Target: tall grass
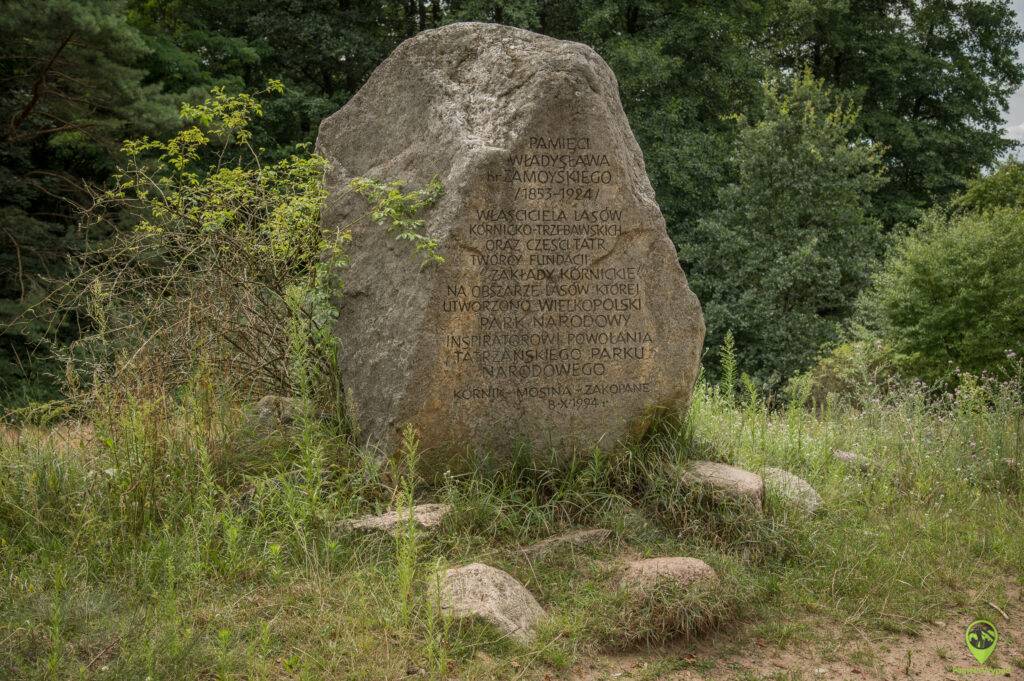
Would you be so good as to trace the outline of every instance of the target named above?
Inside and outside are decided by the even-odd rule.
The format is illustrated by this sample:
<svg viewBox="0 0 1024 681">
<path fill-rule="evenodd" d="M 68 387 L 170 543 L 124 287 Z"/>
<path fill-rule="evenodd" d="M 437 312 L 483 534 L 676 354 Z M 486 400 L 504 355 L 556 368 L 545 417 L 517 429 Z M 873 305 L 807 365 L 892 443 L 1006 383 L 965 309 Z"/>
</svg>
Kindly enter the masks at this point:
<svg viewBox="0 0 1024 681">
<path fill-rule="evenodd" d="M 178 394 L 110 402 L 77 427 L 8 429 L 0 443 L 0 637 L 0 678 L 396 678 L 421 668 L 434 678 L 529 675 L 570 666 L 585 656 L 644 638 L 641 624 L 625 617 L 616 579 L 623 559 L 642 556 L 685 555 L 704 559 L 724 577 L 722 588 L 702 593 L 677 631 L 701 636 L 696 624 L 702 613 L 749 623 L 759 635 L 789 641 L 796 621 L 822 616 L 857 637 L 912 630 L 956 607 L 991 616 L 987 602 L 1005 607 L 1006 586 L 1024 572 L 1021 385 L 967 380 L 957 393 L 937 399 L 914 387 L 868 400 L 856 409 L 832 401 L 818 413 L 806 410 L 798 393 L 783 409 L 769 410 L 753 388 L 740 397 L 700 384 L 686 422 L 665 425 L 648 440 L 614 454 L 582 453 L 563 470 L 540 467 L 525 455 L 494 472 L 441 477 L 432 487 L 417 480 L 414 433 L 406 438 L 405 466 L 393 469 L 351 445 L 344 432 L 307 415 L 285 432 L 268 434 L 254 427 L 243 406 L 217 382 L 200 377 Z M 436 597 L 438 571 L 473 560 L 507 569 L 531 589 L 551 615 L 533 646 L 521 649 L 482 625 L 454 626 L 441 616 Z M 693 458 L 711 458 L 752 469 L 778 465 L 807 479 L 824 497 L 823 510 L 810 518 L 772 497 L 760 517 L 694 496 L 671 475 L 674 465 Z M 340 522 L 355 515 L 429 500 L 446 501 L 455 508 L 442 527 L 427 534 L 410 525 L 396 537 L 341 532 Z M 528 560 L 518 547 L 564 529 L 594 526 L 613 529 L 612 542 Z M 833 450 L 855 451 L 873 462 L 865 471 L 834 459 Z"/>
</svg>

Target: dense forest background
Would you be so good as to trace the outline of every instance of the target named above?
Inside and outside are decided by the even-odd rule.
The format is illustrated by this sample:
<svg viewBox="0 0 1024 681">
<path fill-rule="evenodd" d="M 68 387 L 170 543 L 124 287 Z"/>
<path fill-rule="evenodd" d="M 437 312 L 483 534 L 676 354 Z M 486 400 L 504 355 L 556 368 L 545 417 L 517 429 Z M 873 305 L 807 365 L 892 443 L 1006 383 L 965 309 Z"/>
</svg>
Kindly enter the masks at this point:
<svg viewBox="0 0 1024 681">
<path fill-rule="evenodd" d="M 832 363 L 863 352 L 857 338 L 889 347 L 921 376 L 942 380 L 945 365 L 991 371 L 1020 349 L 1022 295 L 1003 296 L 1016 277 L 1012 251 L 1024 241 L 1019 212 L 987 217 L 989 210 L 1020 209 L 1022 177 L 1016 164 L 998 165 L 1015 147 L 1002 130 L 1007 100 L 1024 82 L 1018 47 L 1024 37 L 1012 7 L 1006 0 L 775 0 L 717 3 L 668 0 L 125 0 L 27 0 L 3 3 L 0 13 L 0 351 L 0 400 L 10 406 L 55 396 L 63 367 L 46 353 L 50 344 L 72 341 L 88 323 L 86 315 L 49 315 L 42 302 L 80 255 L 118 226 L 84 230 L 80 216 L 120 163 L 123 138 L 167 137 L 178 128 L 178 104 L 199 101 L 216 85 L 232 92 L 260 90 L 273 78 L 284 83 L 284 93 L 267 101 L 252 142 L 268 160 L 281 159 L 315 138 L 319 120 L 341 107 L 394 47 L 419 31 L 462 20 L 500 22 L 590 44 L 610 63 L 684 268 L 705 307 L 711 372 L 727 335 L 730 358 L 770 390 L 782 386 L 794 372 L 809 370 L 829 350 Z M 943 280 L 983 279 L 986 271 L 994 274 L 980 291 L 943 290 Z M 955 300 L 933 317 L 931 330 L 921 325 L 929 310 Z M 981 328 L 970 327 L 979 311 L 996 310 Z"/>
</svg>

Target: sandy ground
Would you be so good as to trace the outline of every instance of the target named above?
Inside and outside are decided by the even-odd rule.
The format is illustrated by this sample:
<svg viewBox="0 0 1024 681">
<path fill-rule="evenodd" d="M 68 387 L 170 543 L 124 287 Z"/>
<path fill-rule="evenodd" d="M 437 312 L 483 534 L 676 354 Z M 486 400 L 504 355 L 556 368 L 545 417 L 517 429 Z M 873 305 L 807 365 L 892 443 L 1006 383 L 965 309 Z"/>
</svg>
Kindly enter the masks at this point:
<svg viewBox="0 0 1024 681">
<path fill-rule="evenodd" d="M 694 681 L 812 681 L 893 680 L 938 681 L 995 678 L 1024 680 L 1024 599 L 1019 588 L 1013 587 L 1009 607 L 1003 608 L 1006 617 L 999 616 L 993 621 L 999 632 L 997 649 L 987 662 L 984 674 L 964 643 L 965 628 L 974 619 L 967 613 L 956 612 L 927 626 L 916 636 L 896 636 L 884 640 L 852 639 L 830 634 L 829 624 L 813 623 L 813 643 L 803 646 L 775 647 L 755 638 L 741 650 L 720 634 L 716 639 L 632 655 L 599 658 L 574 670 L 572 678 L 581 681 L 596 681 L 604 679 Z"/>
</svg>

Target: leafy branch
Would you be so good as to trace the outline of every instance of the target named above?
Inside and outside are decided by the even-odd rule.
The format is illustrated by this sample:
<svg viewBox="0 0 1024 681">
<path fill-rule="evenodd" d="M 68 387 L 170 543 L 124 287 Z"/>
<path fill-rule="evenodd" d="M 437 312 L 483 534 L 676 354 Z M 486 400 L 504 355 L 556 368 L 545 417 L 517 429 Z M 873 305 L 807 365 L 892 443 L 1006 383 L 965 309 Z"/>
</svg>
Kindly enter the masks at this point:
<svg viewBox="0 0 1024 681">
<path fill-rule="evenodd" d="M 348 184 L 354 191 L 367 199 L 371 206 L 370 216 L 376 222 L 385 226 L 388 233 L 394 234 L 396 239 L 413 242 L 416 253 L 422 254 L 424 266 L 430 263 L 441 263 L 445 260 L 437 251 L 439 243 L 423 233 L 425 221 L 417 216 L 435 204 L 443 194 L 443 188 L 439 180 L 435 178 L 423 188 L 406 193 L 401 192 L 404 185 L 401 181 L 382 182 L 366 178 L 355 178 Z"/>
</svg>

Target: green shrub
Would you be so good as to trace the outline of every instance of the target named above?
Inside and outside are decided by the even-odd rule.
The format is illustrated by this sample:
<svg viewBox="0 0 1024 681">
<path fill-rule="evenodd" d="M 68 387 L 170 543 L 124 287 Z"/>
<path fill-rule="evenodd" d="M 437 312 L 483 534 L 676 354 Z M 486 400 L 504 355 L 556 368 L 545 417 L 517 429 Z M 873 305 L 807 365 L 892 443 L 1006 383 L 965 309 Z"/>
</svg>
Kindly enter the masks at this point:
<svg viewBox="0 0 1024 681">
<path fill-rule="evenodd" d="M 217 369 L 218 378 L 248 392 L 289 392 L 298 379 L 293 370 L 298 344 L 309 361 L 329 362 L 332 355 L 327 332 L 334 312 L 329 300 L 333 264 L 342 261 L 343 233 L 325 238 L 320 229 L 320 209 L 326 193 L 323 187 L 324 160 L 303 148 L 275 163 L 267 162 L 251 144 L 253 124 L 262 116 L 262 95 L 282 92 L 282 85 L 273 81 L 264 93 L 231 95 L 218 88 L 203 103 L 181 107 L 182 129 L 166 141 L 143 138 L 123 142 L 124 159 L 107 190 L 100 195 L 85 219 L 88 229 L 114 235 L 99 242 L 84 255 L 79 272 L 65 289 L 64 308 L 83 312 L 88 324 L 68 355 L 72 378 L 84 384 L 119 386 L 132 393 L 185 385 L 198 370 Z"/>
<path fill-rule="evenodd" d="M 962 211 L 985 211 L 1003 207 L 1008 208 L 1024 208 L 1024 165 L 1018 161 L 1008 161 L 992 173 L 975 179 L 969 183 L 967 189 L 952 204 L 955 209 Z"/>
<path fill-rule="evenodd" d="M 421 212 L 435 203 L 443 190 L 436 180 L 421 189 L 405 192 L 401 183 L 355 179 L 347 189 L 367 199 L 366 211 L 350 224 L 324 229 L 321 224 L 326 160 L 299 144 L 289 156 L 273 162 L 252 143 L 255 125 L 263 113 L 263 97 L 284 91 L 281 83 L 272 80 L 265 91 L 254 94 L 230 94 L 216 87 L 202 103 L 181 105 L 182 129 L 166 141 L 144 138 L 123 142 L 124 161 L 84 219 L 93 233 L 110 234 L 85 252 L 78 271 L 61 290 L 58 305 L 84 322 L 81 335 L 64 354 L 70 387 L 117 388 L 121 394 L 152 395 L 185 387 L 197 374 L 212 375 L 244 396 L 270 393 L 301 394 L 340 414 L 343 401 L 333 331 L 350 226 L 364 218 L 380 224 L 397 239 L 414 242 L 410 254 L 423 265 L 440 261 L 436 244 L 422 233 Z"/>
<path fill-rule="evenodd" d="M 932 385 L 954 381 L 958 372 L 1007 374 L 1014 358 L 1024 350 L 1024 226 L 1024 211 L 1001 208 L 982 213 L 976 212 L 947 217 L 935 211 L 926 215 L 920 227 L 900 240 L 861 302 L 861 313 L 885 343 L 891 346 L 902 369 Z"/>
<path fill-rule="evenodd" d="M 707 346 L 712 353 L 724 343 L 726 330 L 731 330 L 735 344 L 734 359 L 760 383 L 774 389 L 795 372 L 809 367 L 822 344 L 837 340 L 841 324 L 853 313 L 857 296 L 869 282 L 869 272 L 881 253 L 879 222 L 871 216 L 871 196 L 883 183 L 880 149 L 865 140 L 851 140 L 858 116 L 857 108 L 832 92 L 807 72 L 781 87 L 773 84 L 766 88 L 766 110 L 761 120 L 739 119 L 740 129 L 733 154 L 738 180 L 718 191 L 719 208 L 700 222 L 688 243 L 681 244 L 680 253 L 695 292 L 703 303 L 707 325 Z"/>
<path fill-rule="evenodd" d="M 801 386 L 806 393 L 806 400 L 800 400 L 801 404 L 822 408 L 832 396 L 855 406 L 862 406 L 867 399 L 889 391 L 894 381 L 898 380 L 898 372 L 891 349 L 879 339 L 861 338 L 842 343 L 832 348 L 809 369 L 791 379 L 789 386 L 792 391 L 799 392 Z"/>
</svg>

